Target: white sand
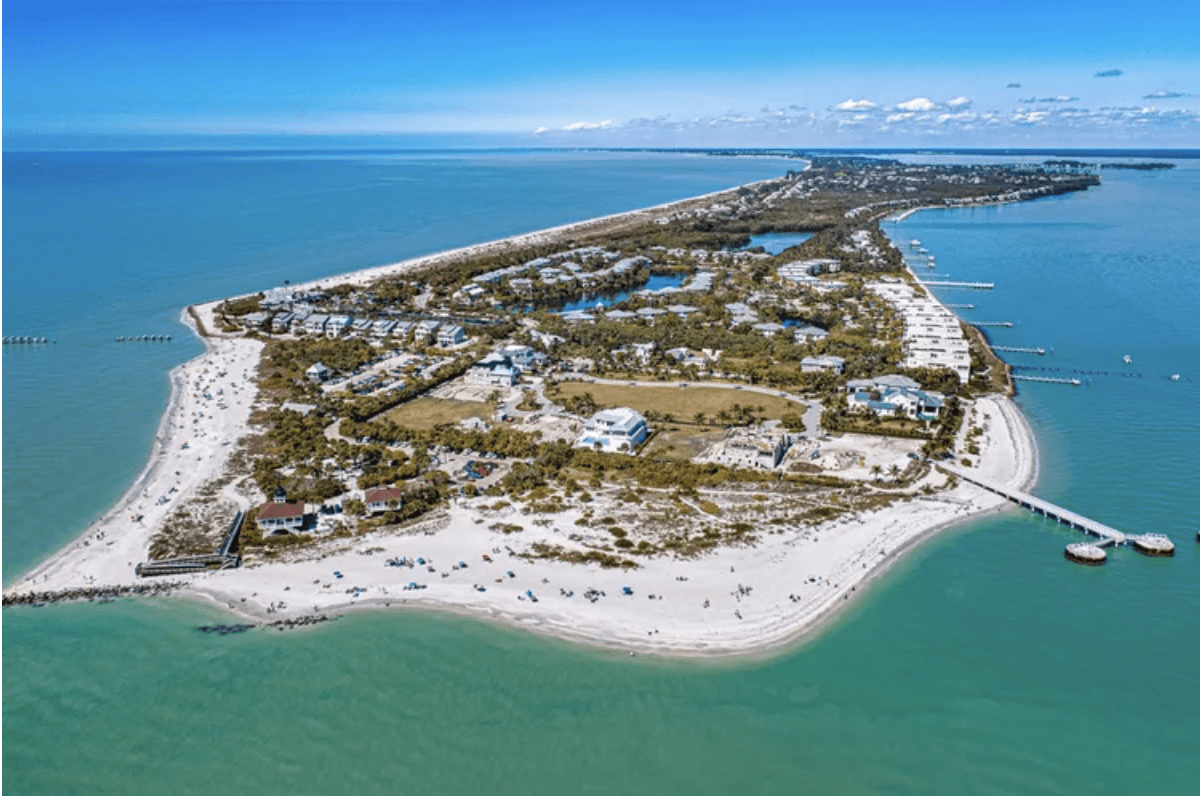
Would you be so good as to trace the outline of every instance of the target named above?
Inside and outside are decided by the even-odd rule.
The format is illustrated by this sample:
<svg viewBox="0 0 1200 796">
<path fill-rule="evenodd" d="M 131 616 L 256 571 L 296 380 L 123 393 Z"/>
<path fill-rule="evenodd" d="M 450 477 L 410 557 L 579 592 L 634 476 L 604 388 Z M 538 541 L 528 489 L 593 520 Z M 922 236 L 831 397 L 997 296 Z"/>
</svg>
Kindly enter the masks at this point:
<svg viewBox="0 0 1200 796">
<path fill-rule="evenodd" d="M 151 537 L 175 507 L 187 501 L 197 488 L 221 476 L 239 438 L 247 432 L 249 415 L 257 390 L 253 381 L 263 343 L 254 340 L 204 338 L 206 353 L 170 371 L 172 389 L 169 407 L 160 424 L 148 465 L 118 503 L 77 539 L 5 589 L 6 593 L 53 590 L 102 585 L 123 585 L 138 582 L 133 567 L 147 559 Z M 212 329 L 211 304 L 201 309 L 206 326 Z M 194 320 L 185 312 L 182 320 L 194 329 Z M 170 501 L 158 503 L 163 495 Z M 224 494 L 235 497 L 231 489 Z"/>
<path fill-rule="evenodd" d="M 828 524 L 807 535 L 790 529 L 779 535 L 762 534 L 756 547 L 722 550 L 692 561 L 660 557 L 642 560 L 641 569 L 625 571 L 551 561 L 527 561 L 505 551 L 523 551 L 536 540 L 565 544 L 578 512 L 556 514 L 550 527 L 539 527 L 513 507 L 497 515 L 456 502 L 443 520 L 425 523 L 432 531 L 399 535 L 383 532 L 347 540 L 323 558 L 194 576 L 187 592 L 208 598 L 240 614 L 259 619 L 277 619 L 371 607 L 410 607 L 460 612 L 578 641 L 644 653 L 671 655 L 753 654 L 788 644 L 808 634 L 917 543 L 950 524 L 1005 506 L 1004 500 L 967 484 L 950 491 L 897 504 L 882 511 Z M 1036 474 L 1034 441 L 1017 408 L 1005 398 L 980 399 L 977 410 L 992 416 L 983 447 L 980 472 L 1010 485 L 1029 486 Z M 425 558 L 437 569 L 387 567 L 384 561 L 394 557 Z M 526 530 L 509 536 L 488 529 L 495 522 L 522 524 Z M 582 596 L 589 587 L 607 594 L 594 604 Z M 426 585 L 425 590 L 405 591 L 409 581 Z M 749 594 L 739 594 L 739 585 L 752 588 Z M 633 589 L 633 596 L 622 595 L 624 585 Z M 530 589 L 539 601 L 525 597 Z"/>
</svg>

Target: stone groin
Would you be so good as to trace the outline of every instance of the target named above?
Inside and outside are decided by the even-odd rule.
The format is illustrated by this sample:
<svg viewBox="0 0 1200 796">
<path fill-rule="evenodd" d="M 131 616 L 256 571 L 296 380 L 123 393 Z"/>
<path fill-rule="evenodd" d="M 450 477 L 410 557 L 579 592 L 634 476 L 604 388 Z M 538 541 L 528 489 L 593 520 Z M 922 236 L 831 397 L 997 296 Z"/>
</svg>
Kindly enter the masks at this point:
<svg viewBox="0 0 1200 796">
<path fill-rule="evenodd" d="M 277 620 L 266 624 L 265 627 L 272 627 L 279 631 L 290 630 L 320 624 L 326 622 L 333 621 L 338 617 L 330 617 L 323 614 L 317 615 L 305 615 L 294 618 Z"/>
<path fill-rule="evenodd" d="M 3 605 L 33 605 L 38 606 L 55 603 L 73 601 L 90 601 L 128 597 L 161 596 L 172 592 L 184 584 L 177 582 L 158 582 L 132 585 L 84 587 L 49 591 L 34 591 L 3 595 Z"/>
</svg>

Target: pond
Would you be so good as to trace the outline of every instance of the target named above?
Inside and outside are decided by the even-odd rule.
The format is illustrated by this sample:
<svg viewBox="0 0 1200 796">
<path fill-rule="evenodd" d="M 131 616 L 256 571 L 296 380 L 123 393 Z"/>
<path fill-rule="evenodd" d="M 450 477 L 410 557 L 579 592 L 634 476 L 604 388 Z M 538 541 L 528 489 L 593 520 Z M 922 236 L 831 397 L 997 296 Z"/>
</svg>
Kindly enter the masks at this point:
<svg viewBox="0 0 1200 796">
<path fill-rule="evenodd" d="M 769 233 L 751 236 L 750 242 L 744 249 L 750 249 L 761 246 L 771 255 L 776 255 L 788 248 L 803 243 L 812 237 L 814 233 L 802 232 L 790 233 Z"/>
</svg>

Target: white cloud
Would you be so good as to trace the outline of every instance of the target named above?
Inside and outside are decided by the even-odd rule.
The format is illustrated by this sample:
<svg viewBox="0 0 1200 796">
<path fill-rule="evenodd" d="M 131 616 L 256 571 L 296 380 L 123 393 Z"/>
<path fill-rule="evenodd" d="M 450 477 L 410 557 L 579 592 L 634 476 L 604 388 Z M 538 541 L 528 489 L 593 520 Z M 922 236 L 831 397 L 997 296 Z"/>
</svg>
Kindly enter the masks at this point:
<svg viewBox="0 0 1200 796">
<path fill-rule="evenodd" d="M 852 99 L 848 99 L 835 105 L 835 110 L 843 112 L 854 112 L 867 110 L 871 110 L 877 107 L 875 103 L 869 100 L 865 99 L 856 100 Z"/>
<path fill-rule="evenodd" d="M 974 104 L 972 100 L 964 96 L 960 96 L 951 99 L 946 102 L 947 106 L 952 109 L 958 109 L 967 108 Z"/>
<path fill-rule="evenodd" d="M 544 126 L 540 126 L 534 130 L 534 134 L 541 134 L 547 132 L 548 128 Z"/>
<path fill-rule="evenodd" d="M 1159 90 L 1143 96 L 1144 99 L 1172 99 L 1190 96 L 1186 93 L 1167 90 Z"/>
<path fill-rule="evenodd" d="M 910 113 L 896 113 L 894 114 L 889 114 L 886 118 L 886 122 L 890 124 L 909 120 L 916 114 Z"/>
<path fill-rule="evenodd" d="M 926 97 L 918 97 L 897 104 L 897 108 L 904 111 L 917 112 L 925 112 L 933 110 L 937 107 L 936 104 Z"/>
<path fill-rule="evenodd" d="M 579 121 L 562 126 L 562 130 L 567 131 L 589 130 L 602 129 L 607 129 L 613 126 L 612 119 L 609 119 L 599 122 Z"/>
</svg>

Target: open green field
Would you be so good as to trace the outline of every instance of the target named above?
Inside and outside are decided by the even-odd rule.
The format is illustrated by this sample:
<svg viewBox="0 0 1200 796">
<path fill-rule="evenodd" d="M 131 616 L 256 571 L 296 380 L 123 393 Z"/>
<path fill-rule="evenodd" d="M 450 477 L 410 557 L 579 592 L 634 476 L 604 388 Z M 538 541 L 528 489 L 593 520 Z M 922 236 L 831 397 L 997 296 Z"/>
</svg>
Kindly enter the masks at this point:
<svg viewBox="0 0 1200 796">
<path fill-rule="evenodd" d="M 483 402 L 452 400 L 423 397 L 404 404 L 385 414 L 383 419 L 388 419 L 404 427 L 420 430 L 432 429 L 441 424 L 457 422 L 472 417 L 486 419 L 490 417 L 494 411 L 491 405 Z"/>
<path fill-rule="evenodd" d="M 578 382 L 563 382 L 553 394 L 555 401 L 589 392 L 598 405 L 605 407 L 627 406 L 643 413 L 653 411 L 662 414 L 671 413 L 677 420 L 690 422 L 697 412 L 703 412 L 709 420 L 722 411 L 732 412 L 735 404 L 742 406 L 763 407 L 762 416 L 768 419 L 777 419 L 789 412 L 805 412 L 805 406 L 774 395 L 766 395 L 756 392 L 697 386 L 680 387 L 676 386 L 648 387 L 597 384 Z"/>
</svg>

